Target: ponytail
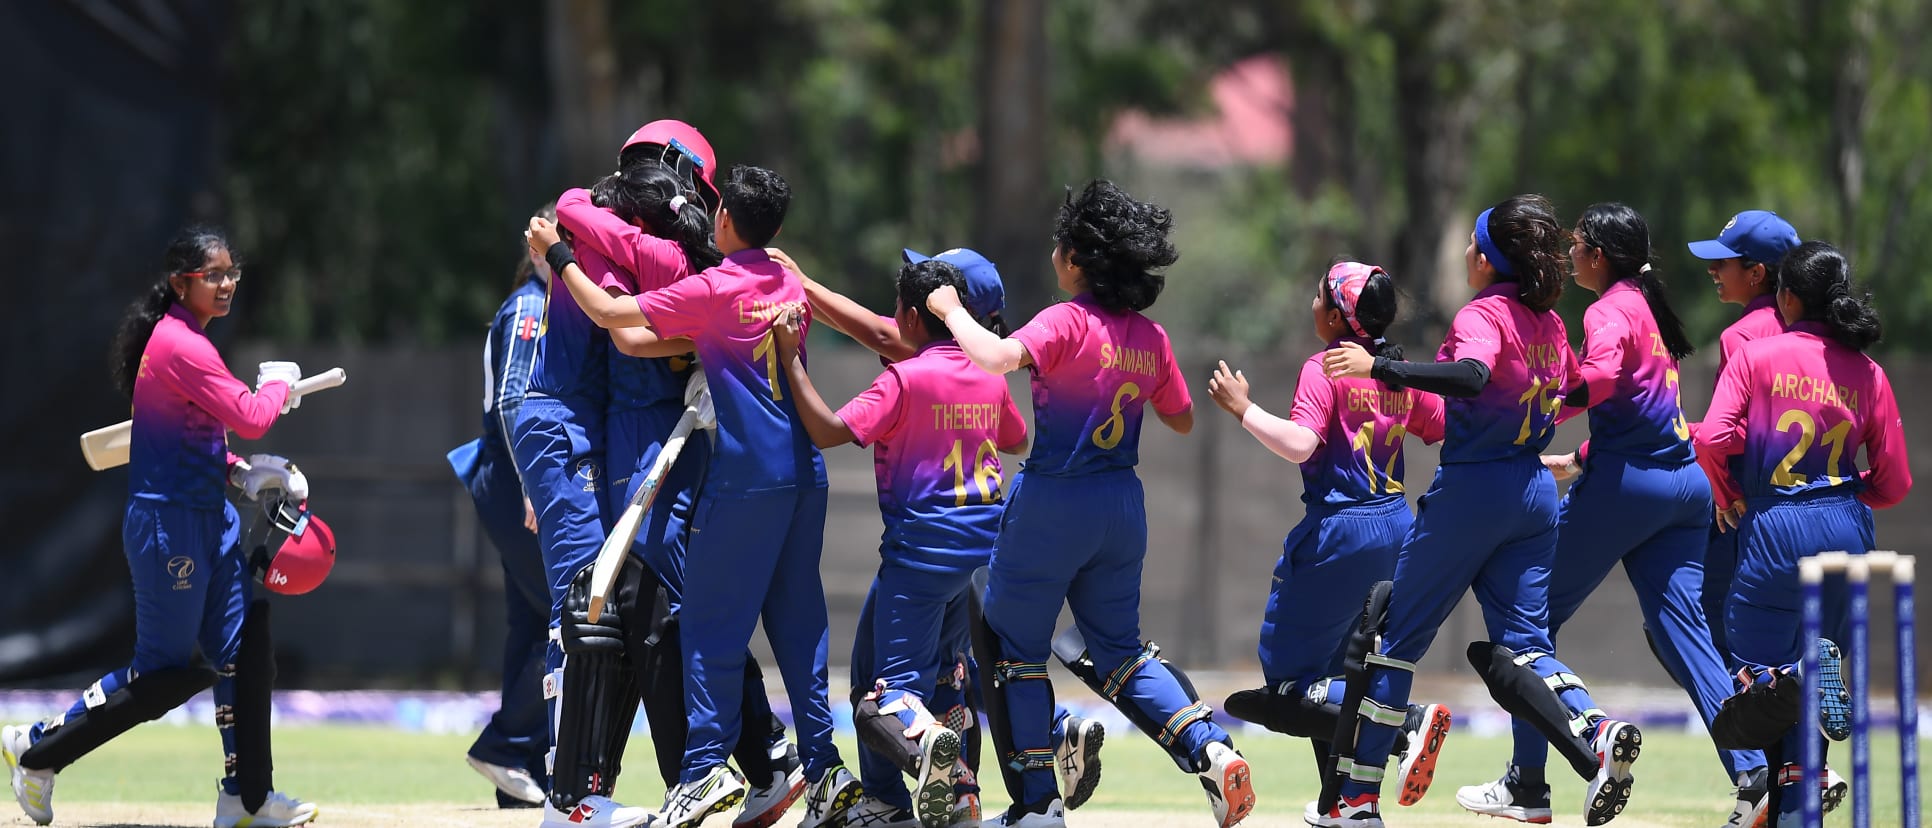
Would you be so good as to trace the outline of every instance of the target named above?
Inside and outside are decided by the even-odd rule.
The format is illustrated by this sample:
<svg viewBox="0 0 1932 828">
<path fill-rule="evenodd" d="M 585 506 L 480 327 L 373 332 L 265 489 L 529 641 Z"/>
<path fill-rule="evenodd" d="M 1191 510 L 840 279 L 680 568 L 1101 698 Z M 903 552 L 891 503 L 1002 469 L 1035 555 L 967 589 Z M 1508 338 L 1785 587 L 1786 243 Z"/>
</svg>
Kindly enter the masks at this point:
<svg viewBox="0 0 1932 828">
<path fill-rule="evenodd" d="M 1517 299 L 1533 311 L 1544 312 L 1554 308 L 1561 295 L 1567 270 L 1564 253 L 1564 233 L 1556 218 L 1553 204 L 1543 195 L 1528 194 L 1511 197 L 1485 212 L 1488 223 L 1486 233 L 1507 261 L 1508 267 L 1498 267 L 1498 272 L 1511 271 L 1511 277 L 1517 284 Z"/>
<path fill-rule="evenodd" d="M 1804 320 L 1820 321 L 1827 327 L 1829 337 L 1854 350 L 1863 351 L 1882 338 L 1882 325 L 1868 293 L 1854 293 L 1849 263 L 1839 250 L 1824 242 L 1815 241 L 1805 243 L 1788 253 L 1776 268 L 1779 289 L 1790 292 L 1804 307 Z"/>
<path fill-rule="evenodd" d="M 1391 276 L 1382 267 L 1351 264 L 1352 268 L 1368 268 L 1368 273 L 1356 298 L 1353 310 L 1353 323 L 1362 335 L 1372 340 L 1374 355 L 1391 360 L 1402 360 L 1404 352 L 1400 344 L 1388 340 L 1385 335 L 1399 314 L 1399 295 Z M 1335 295 L 1334 281 L 1328 277 L 1319 280 L 1324 306 L 1349 314 Z M 1338 259 L 1335 264 L 1343 264 L 1346 260 Z M 1336 270 L 1332 264 L 1330 273 Z"/>
<path fill-rule="evenodd" d="M 693 273 L 721 264 L 724 257 L 715 245 L 711 219 L 698 192 L 671 168 L 655 161 L 644 161 L 629 166 L 610 178 L 610 209 L 626 221 L 640 221 L 651 235 L 674 242 L 682 249 Z"/>
<path fill-rule="evenodd" d="M 194 226 L 184 230 L 172 240 L 164 255 L 162 276 L 151 285 L 144 297 L 130 305 L 119 324 L 110 349 L 110 375 L 116 387 L 131 398 L 142 358 L 155 326 L 178 300 L 170 279 L 177 275 L 201 269 L 218 251 L 230 248 L 225 237 L 212 227 Z"/>
<path fill-rule="evenodd" d="M 1674 360 L 1682 360 L 1694 353 L 1695 349 L 1680 319 L 1671 307 L 1665 287 L 1650 263 L 1651 250 L 1647 224 L 1635 210 L 1622 203 L 1596 203 L 1586 208 L 1578 223 L 1576 233 L 1584 245 L 1603 252 L 1610 266 L 1612 284 L 1626 279 L 1633 280 L 1646 302 L 1665 347 Z"/>
</svg>

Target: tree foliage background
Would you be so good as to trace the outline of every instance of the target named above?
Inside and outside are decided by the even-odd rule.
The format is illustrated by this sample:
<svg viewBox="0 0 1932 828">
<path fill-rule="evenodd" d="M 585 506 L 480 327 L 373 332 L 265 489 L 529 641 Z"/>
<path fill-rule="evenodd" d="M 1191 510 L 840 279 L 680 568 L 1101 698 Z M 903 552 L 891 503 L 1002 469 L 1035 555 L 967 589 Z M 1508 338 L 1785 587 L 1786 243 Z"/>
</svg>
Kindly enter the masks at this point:
<svg viewBox="0 0 1932 828">
<path fill-rule="evenodd" d="M 1924 49 L 1932 6 L 1912 0 L 1700 0 L 1662 5 L 1638 0 L 1269 2 L 1265 0 L 777 0 L 761 3 L 560 1 L 550 3 L 281 0 L 235 4 L 225 55 L 228 112 L 215 216 L 232 225 L 257 274 L 242 326 L 278 337 L 425 344 L 472 337 L 506 288 L 524 216 L 540 203 L 607 170 L 628 131 L 655 117 L 682 117 L 707 132 L 724 163 L 757 162 L 787 175 L 797 196 L 780 241 L 815 275 L 884 309 L 899 248 L 979 247 L 1002 265 L 1019 320 L 1052 299 L 1047 234 L 1064 186 L 1107 175 L 1175 209 L 1182 251 L 1157 317 L 1236 351 L 1279 348 L 1285 331 L 1304 331 L 1311 277 L 1338 254 L 1384 263 L 1412 298 L 1410 336 L 1428 337 L 1464 297 L 1459 255 L 1475 211 L 1516 191 L 1546 192 L 1569 219 L 1592 201 L 1626 201 L 1650 220 L 1658 263 L 1703 342 L 1736 313 L 1719 306 L 1684 241 L 1711 237 L 1734 211 L 1763 206 L 1849 251 L 1886 315 L 1888 348 L 1932 345 L 1932 294 L 1911 239 L 1932 223 L 1932 67 Z M 1238 59 L 1279 55 L 1292 76 L 1294 153 L 1284 165 L 1173 169 L 1142 162 L 1107 141 L 1111 123 L 1127 110 L 1185 117 L 1212 115 L 1207 82 Z M 1564 310 L 1577 315 L 1589 297 L 1573 289 Z"/>
</svg>

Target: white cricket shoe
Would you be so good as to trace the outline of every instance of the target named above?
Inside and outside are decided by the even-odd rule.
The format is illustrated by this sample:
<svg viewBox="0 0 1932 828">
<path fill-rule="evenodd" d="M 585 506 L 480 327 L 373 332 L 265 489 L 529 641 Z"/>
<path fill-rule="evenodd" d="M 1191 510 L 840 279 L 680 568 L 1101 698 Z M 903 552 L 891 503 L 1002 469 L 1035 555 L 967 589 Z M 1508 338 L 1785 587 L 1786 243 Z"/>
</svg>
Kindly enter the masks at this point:
<svg viewBox="0 0 1932 828">
<path fill-rule="evenodd" d="M 0 733 L 0 750 L 10 770 L 13 792 L 24 813 L 38 825 L 48 825 L 53 821 L 52 798 L 56 776 L 53 771 L 27 769 L 20 764 L 20 757 L 31 745 L 28 726 L 7 725 Z"/>
<path fill-rule="evenodd" d="M 581 798 L 572 810 L 566 813 L 560 810 L 546 797 L 544 803 L 544 815 L 539 828 L 632 828 L 654 824 L 657 815 L 646 808 L 622 805 L 611 798 L 599 795 L 591 795 Z"/>
<path fill-rule="evenodd" d="M 1435 767 L 1451 726 L 1451 714 L 1446 706 L 1437 703 L 1410 707 L 1403 726 L 1406 744 L 1400 756 L 1399 771 L 1400 790 L 1398 803 L 1403 806 L 1412 806 L 1420 802 L 1432 784 Z"/>
<path fill-rule="evenodd" d="M 227 793 L 218 783 L 217 813 L 213 821 L 214 828 L 283 828 L 308 824 L 316 818 L 320 808 L 313 803 L 307 803 L 277 791 L 270 791 L 261 807 L 252 813 L 246 810 L 239 795 Z"/>
<path fill-rule="evenodd" d="M 1334 808 L 1325 813 L 1320 810 L 1318 801 L 1306 804 L 1304 811 L 1305 824 L 1319 828 L 1384 828 L 1384 824 L 1379 815 L 1379 794 L 1365 793 L 1355 798 L 1339 797 Z"/>
<path fill-rule="evenodd" d="M 848 828 L 920 828 L 920 822 L 911 810 L 898 808 L 878 799 L 869 796 L 863 798 L 854 806 L 847 811 L 844 824 Z"/>
<path fill-rule="evenodd" d="M 863 785 L 844 765 L 840 764 L 826 771 L 819 781 L 810 785 L 806 797 L 806 813 L 800 824 L 800 828 L 820 828 L 825 825 L 834 828 L 844 825 L 848 813 L 864 795 Z"/>
<path fill-rule="evenodd" d="M 1066 824 L 1062 799 L 1056 798 L 1050 801 L 1038 812 L 1026 810 L 1019 806 L 1014 806 L 993 820 L 992 825 L 1002 828 L 1065 828 Z"/>
<path fill-rule="evenodd" d="M 1764 828 L 1770 801 L 1768 786 L 1768 771 L 1764 768 L 1740 772 L 1737 776 L 1734 810 L 1725 824 L 1726 828 Z"/>
<path fill-rule="evenodd" d="M 712 814 L 721 813 L 738 804 L 746 795 L 747 787 L 742 777 L 727 765 L 720 764 L 713 767 L 705 776 L 694 782 L 677 784 L 667 791 L 663 810 L 656 818 L 670 828 L 694 828 Z"/>
<path fill-rule="evenodd" d="M 466 761 L 474 770 L 492 783 L 496 789 L 509 797 L 525 803 L 540 804 L 545 800 L 545 791 L 526 769 L 497 765 L 466 755 Z"/>
<path fill-rule="evenodd" d="M 770 748 L 773 765 L 772 775 L 765 785 L 752 788 L 745 798 L 743 807 L 733 824 L 733 828 L 767 828 L 777 823 L 794 803 L 804 795 L 806 785 L 802 765 L 795 748 L 788 740 L 782 738 Z"/>
<path fill-rule="evenodd" d="M 922 828 L 948 828 L 954 803 L 954 771 L 960 755 L 961 741 L 956 732 L 943 726 L 935 724 L 926 728 L 919 738 L 920 753 L 913 799 L 914 811 Z"/>
<path fill-rule="evenodd" d="M 1821 813 L 1828 814 L 1840 807 L 1848 799 L 1849 789 L 1847 781 L 1833 769 L 1827 766 L 1825 770 L 1825 777 L 1821 782 Z"/>
<path fill-rule="evenodd" d="M 1606 824 L 1622 812 L 1627 803 L 1634 781 L 1630 768 L 1641 752 L 1641 734 L 1635 726 L 1627 722 L 1607 719 L 1597 722 L 1597 732 L 1590 742 L 1599 759 L 1598 773 L 1587 783 L 1585 802 L 1586 825 L 1595 826 Z"/>
<path fill-rule="evenodd" d="M 1464 786 L 1457 791 L 1456 800 L 1461 807 L 1473 813 L 1534 824 L 1550 824 L 1553 814 L 1548 784 L 1532 787 L 1521 783 L 1519 770 L 1510 764 L 1502 778 L 1482 785 Z"/>
<path fill-rule="evenodd" d="M 1100 751 L 1106 734 L 1100 721 L 1069 715 L 1064 723 L 1064 738 L 1056 748 L 1056 765 L 1059 770 L 1065 795 L 1062 801 L 1066 810 L 1078 809 L 1091 798 L 1101 779 Z"/>
<path fill-rule="evenodd" d="M 1218 742 L 1211 742 L 1203 750 L 1208 767 L 1198 774 L 1220 828 L 1230 828 L 1251 814 L 1255 806 L 1255 796 L 1249 764 L 1232 746 Z"/>
</svg>

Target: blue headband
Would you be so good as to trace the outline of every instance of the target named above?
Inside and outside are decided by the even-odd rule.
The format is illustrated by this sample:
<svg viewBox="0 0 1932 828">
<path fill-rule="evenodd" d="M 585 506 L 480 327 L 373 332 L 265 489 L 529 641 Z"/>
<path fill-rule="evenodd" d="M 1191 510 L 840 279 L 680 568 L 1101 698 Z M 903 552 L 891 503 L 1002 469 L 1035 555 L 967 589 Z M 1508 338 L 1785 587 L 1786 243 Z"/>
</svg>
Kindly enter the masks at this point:
<svg viewBox="0 0 1932 828">
<path fill-rule="evenodd" d="M 1483 211 L 1476 220 L 1474 233 L 1478 248 L 1495 270 L 1504 276 L 1515 277 L 1514 269 L 1502 252 L 1491 239 L 1489 229 L 1489 219 L 1494 207 Z"/>
</svg>

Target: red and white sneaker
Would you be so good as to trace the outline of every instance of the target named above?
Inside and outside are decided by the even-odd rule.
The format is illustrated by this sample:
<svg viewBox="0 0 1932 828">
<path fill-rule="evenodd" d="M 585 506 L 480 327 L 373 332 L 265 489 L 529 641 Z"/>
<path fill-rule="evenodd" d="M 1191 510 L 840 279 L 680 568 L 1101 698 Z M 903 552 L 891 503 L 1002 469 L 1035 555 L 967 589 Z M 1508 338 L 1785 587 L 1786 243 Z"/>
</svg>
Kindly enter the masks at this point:
<svg viewBox="0 0 1932 828">
<path fill-rule="evenodd" d="M 1318 802 L 1309 802 L 1305 808 L 1304 820 L 1308 825 L 1320 828 L 1385 828 L 1379 814 L 1379 794 L 1365 793 L 1353 798 L 1341 797 L 1334 808 L 1325 813 L 1320 810 Z"/>
<path fill-rule="evenodd" d="M 1255 808 L 1255 797 L 1250 768 L 1245 759 L 1230 745 L 1211 741 L 1204 750 L 1207 768 L 1198 774 L 1219 826 L 1229 828 L 1246 818 Z"/>
</svg>

